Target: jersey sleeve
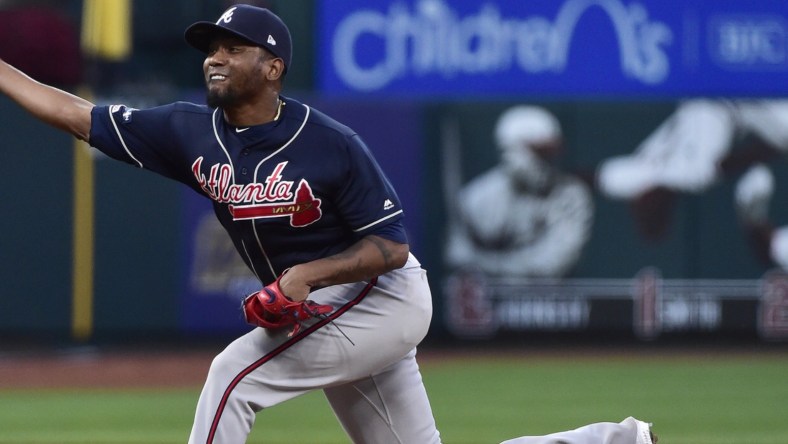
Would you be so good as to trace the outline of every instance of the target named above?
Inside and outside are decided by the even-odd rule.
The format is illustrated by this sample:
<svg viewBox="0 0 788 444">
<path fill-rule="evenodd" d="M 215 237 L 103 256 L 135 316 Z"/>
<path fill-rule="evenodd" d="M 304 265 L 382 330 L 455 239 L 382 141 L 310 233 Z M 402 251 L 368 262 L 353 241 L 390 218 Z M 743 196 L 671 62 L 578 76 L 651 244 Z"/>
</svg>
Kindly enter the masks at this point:
<svg viewBox="0 0 788 444">
<path fill-rule="evenodd" d="M 142 110 L 140 110 L 121 105 L 97 106 L 92 109 L 92 120 L 89 143 L 110 157 L 160 174 L 178 180 L 183 180 L 178 175 L 177 162 L 172 158 L 177 155 L 174 130 L 170 124 L 174 104 Z"/>
<path fill-rule="evenodd" d="M 400 201 L 392 185 L 366 146 L 358 135 L 348 137 L 348 177 L 338 195 L 337 202 L 344 219 L 348 222 L 351 228 L 359 238 L 367 235 L 374 234 L 399 243 L 407 243 L 406 233 L 402 223 L 403 209 Z"/>
</svg>

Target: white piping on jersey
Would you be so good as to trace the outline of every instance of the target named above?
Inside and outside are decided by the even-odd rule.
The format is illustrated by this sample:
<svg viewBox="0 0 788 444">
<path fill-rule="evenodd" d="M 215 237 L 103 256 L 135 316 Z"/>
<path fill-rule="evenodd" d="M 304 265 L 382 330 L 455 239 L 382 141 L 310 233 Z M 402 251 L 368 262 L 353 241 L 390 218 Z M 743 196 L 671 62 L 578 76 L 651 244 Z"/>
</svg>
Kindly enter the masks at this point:
<svg viewBox="0 0 788 444">
<path fill-rule="evenodd" d="M 256 227 L 253 220 L 248 222 L 251 223 L 258 245 L 261 250 L 263 254 L 264 259 L 265 259 L 269 269 L 275 280 L 278 276 L 267 254 L 262 246 Z"/>
<path fill-rule="evenodd" d="M 306 113 L 303 121 L 298 129 L 294 134 L 284 145 L 261 160 L 256 166 L 253 178 L 256 182 L 260 166 L 265 162 L 286 148 L 299 136 L 310 116 L 310 107 L 306 105 L 303 105 L 306 110 Z M 262 246 L 256 226 L 253 221 L 251 221 L 256 238 L 259 246 L 275 280 L 278 276 L 272 265 L 268 256 Z"/>
<path fill-rule="evenodd" d="M 281 147 L 272 153 L 261 160 L 255 168 L 254 179 L 256 182 L 258 172 L 260 167 L 263 163 L 282 151 L 286 148 L 298 137 L 305 126 L 310 114 L 310 108 L 306 105 L 302 105 L 306 108 L 306 113 L 303 121 L 300 127 L 290 139 Z"/>
<path fill-rule="evenodd" d="M 143 164 L 136 158 L 134 156 L 129 149 L 126 144 L 121 134 L 113 116 L 112 112 L 113 107 L 108 108 L 110 120 L 117 135 L 124 149 L 132 160 L 136 162 L 139 168 L 143 168 Z"/>
<path fill-rule="evenodd" d="M 257 180 L 258 171 L 262 163 L 268 160 L 289 146 L 298 136 L 305 126 L 310 114 L 310 108 L 304 104 L 306 111 L 306 115 L 301 125 L 294 135 L 281 147 L 260 161 L 255 169 L 254 176 L 254 180 Z M 217 141 L 228 160 L 228 164 L 231 169 L 231 177 L 234 185 L 235 183 L 235 175 L 233 162 L 226 147 L 219 136 L 217 125 L 217 115 L 219 108 L 213 112 L 212 121 L 213 131 Z M 253 220 L 250 222 L 259 248 L 275 280 L 278 276 L 270 260 L 261 243 L 259 234 Z M 245 244 L 242 239 L 244 252 L 252 265 L 253 271 L 259 280 L 261 280 Z"/>
<path fill-rule="evenodd" d="M 234 165 L 227 149 L 219 137 L 217 125 L 217 115 L 219 108 L 214 111 L 212 118 L 212 124 L 215 137 L 226 157 L 227 157 L 228 163 L 231 169 L 231 176 L 233 184 L 235 184 L 235 180 Z M 257 241 L 258 247 L 262 253 L 265 259 L 269 269 L 275 279 L 277 277 L 269 258 L 259 239 L 259 237 L 253 220 L 250 222 Z M 243 240 L 241 242 L 252 269 L 258 280 L 263 282 L 248 251 L 246 244 Z"/>
<path fill-rule="evenodd" d="M 216 115 L 218 112 L 219 108 L 216 108 L 213 113 L 212 120 L 212 124 L 215 137 L 220 146 L 222 150 L 225 154 L 228 160 L 228 164 L 231 169 L 231 173 L 230 177 L 232 178 L 233 184 L 235 184 L 234 170 L 234 166 L 231 158 L 228 151 L 219 136 L 217 127 L 216 122 L 217 122 Z"/>
<path fill-rule="evenodd" d="M 242 238 L 241 242 L 245 253 L 248 260 L 251 265 L 252 270 L 256 277 L 257 277 L 258 281 L 262 282 L 258 273 L 256 269 L 255 268 L 254 263 L 251 258 L 246 247 L 246 244 Z"/>
<path fill-rule="evenodd" d="M 403 212 L 403 209 L 398 211 L 370 223 L 362 227 L 355 229 L 353 229 L 353 232 L 357 232 L 362 231 L 381 222 L 399 214 Z"/>
</svg>

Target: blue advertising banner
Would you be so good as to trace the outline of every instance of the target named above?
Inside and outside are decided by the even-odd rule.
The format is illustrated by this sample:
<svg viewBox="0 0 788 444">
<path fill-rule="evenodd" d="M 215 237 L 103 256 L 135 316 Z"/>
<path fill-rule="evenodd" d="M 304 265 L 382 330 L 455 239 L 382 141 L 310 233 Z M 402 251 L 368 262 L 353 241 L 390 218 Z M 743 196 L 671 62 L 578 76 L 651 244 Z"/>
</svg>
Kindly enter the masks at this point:
<svg viewBox="0 0 788 444">
<path fill-rule="evenodd" d="M 780 96 L 788 93 L 788 3 L 783 0 L 559 0 L 504 1 L 444 0 L 346 0 L 341 2 L 322 0 L 318 6 L 319 87 L 323 93 L 405 95 L 424 97 L 485 96 L 633 97 L 734 96 Z"/>
</svg>

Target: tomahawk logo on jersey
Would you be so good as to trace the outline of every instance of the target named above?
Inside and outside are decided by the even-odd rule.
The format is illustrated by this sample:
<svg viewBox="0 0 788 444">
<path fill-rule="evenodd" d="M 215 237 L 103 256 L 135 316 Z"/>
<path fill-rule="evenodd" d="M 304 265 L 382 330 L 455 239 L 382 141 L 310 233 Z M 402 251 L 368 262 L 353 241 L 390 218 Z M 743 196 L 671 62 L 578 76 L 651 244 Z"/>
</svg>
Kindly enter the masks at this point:
<svg viewBox="0 0 788 444">
<path fill-rule="evenodd" d="M 374 234 L 402 243 L 408 242 L 401 220 L 403 214 L 400 201 L 384 174 L 358 135 L 345 126 L 297 101 L 283 97 L 285 105 L 278 120 L 258 126 L 237 128 L 226 123 L 220 110 L 182 102 L 144 110 L 139 110 L 117 105 L 94 108 L 90 142 L 109 156 L 179 181 L 212 200 L 218 218 L 230 235 L 237 249 L 264 282 L 270 281 L 290 266 L 344 250 L 365 235 Z"/>
</svg>

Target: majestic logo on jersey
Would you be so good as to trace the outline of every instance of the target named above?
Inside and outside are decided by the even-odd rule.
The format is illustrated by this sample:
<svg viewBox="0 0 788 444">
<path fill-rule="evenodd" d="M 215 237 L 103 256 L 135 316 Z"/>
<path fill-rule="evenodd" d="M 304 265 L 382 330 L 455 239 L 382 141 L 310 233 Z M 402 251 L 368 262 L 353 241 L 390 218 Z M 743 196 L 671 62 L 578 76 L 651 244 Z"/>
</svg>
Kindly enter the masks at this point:
<svg viewBox="0 0 788 444">
<path fill-rule="evenodd" d="M 203 157 L 201 156 L 192 164 L 192 171 L 202 190 L 216 202 L 228 204 L 229 211 L 235 220 L 248 220 L 262 218 L 290 217 L 290 226 L 301 227 L 309 225 L 320 219 L 322 212 L 320 208 L 321 200 L 315 197 L 308 182 L 304 179 L 300 180 L 294 193 L 294 182 L 283 180 L 282 173 L 288 162 L 282 162 L 276 165 L 272 173 L 266 177 L 263 183 L 235 184 L 232 180 L 232 167 L 228 164 L 213 164 L 207 178 L 201 171 Z"/>
</svg>

